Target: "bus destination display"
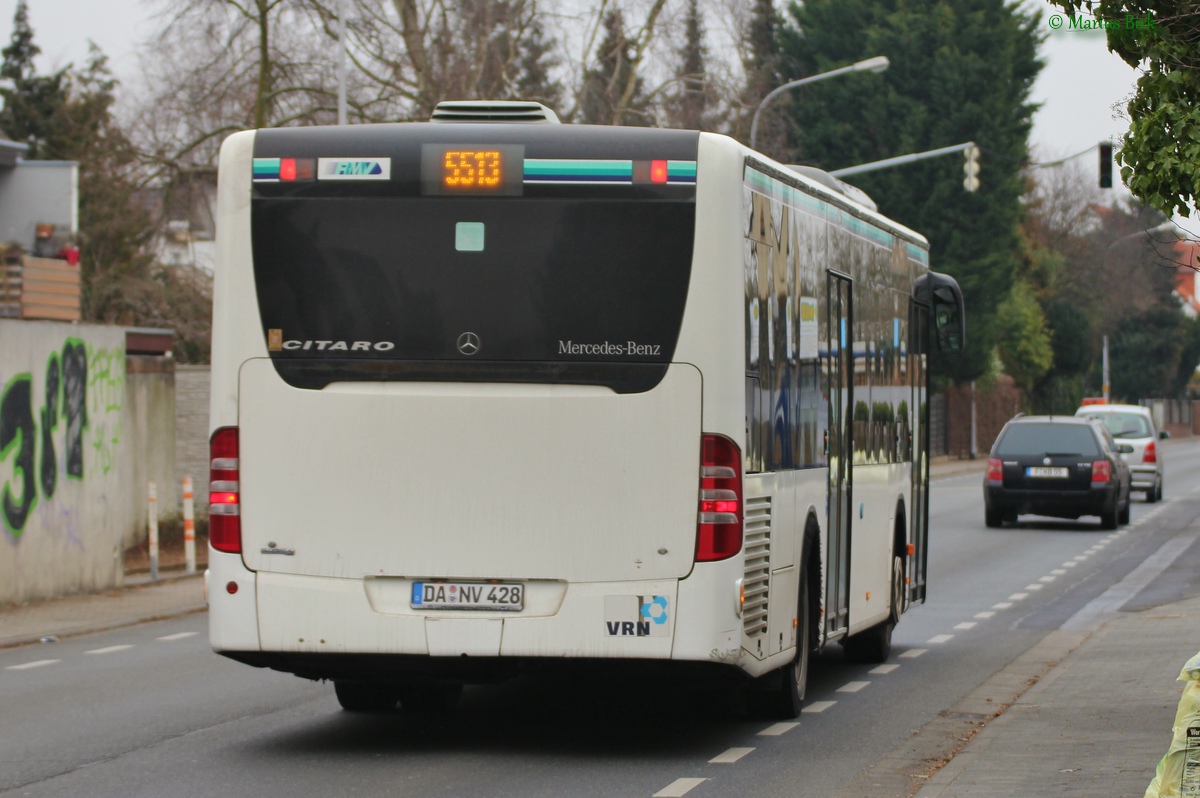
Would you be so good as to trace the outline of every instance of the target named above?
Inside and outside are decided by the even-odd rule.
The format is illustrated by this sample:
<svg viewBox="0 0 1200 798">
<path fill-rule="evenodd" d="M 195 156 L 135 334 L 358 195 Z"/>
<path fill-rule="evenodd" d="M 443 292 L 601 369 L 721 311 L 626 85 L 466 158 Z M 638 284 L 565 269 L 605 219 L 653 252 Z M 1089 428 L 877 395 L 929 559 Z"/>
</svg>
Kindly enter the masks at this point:
<svg viewBox="0 0 1200 798">
<path fill-rule="evenodd" d="M 524 147 L 520 145 L 501 145 L 423 144 L 422 149 L 422 193 L 426 195 L 457 196 L 476 195 L 517 196 L 522 193 L 523 181 Z"/>
</svg>

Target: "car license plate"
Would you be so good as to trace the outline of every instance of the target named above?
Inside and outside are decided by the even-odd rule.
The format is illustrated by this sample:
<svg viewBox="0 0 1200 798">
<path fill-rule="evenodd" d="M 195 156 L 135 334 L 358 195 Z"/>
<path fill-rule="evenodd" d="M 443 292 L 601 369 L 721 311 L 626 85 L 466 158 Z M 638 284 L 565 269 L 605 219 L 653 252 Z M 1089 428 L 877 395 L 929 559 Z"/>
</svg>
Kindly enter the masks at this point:
<svg viewBox="0 0 1200 798">
<path fill-rule="evenodd" d="M 1027 476 L 1033 478 L 1066 478 L 1068 475 L 1068 468 L 1064 467 L 1028 467 L 1026 471 Z"/>
<path fill-rule="evenodd" d="M 425 610 L 468 610 L 519 611 L 523 609 L 524 585 L 520 583 L 493 583 L 426 581 L 413 582 L 411 601 L 411 608 Z"/>
</svg>

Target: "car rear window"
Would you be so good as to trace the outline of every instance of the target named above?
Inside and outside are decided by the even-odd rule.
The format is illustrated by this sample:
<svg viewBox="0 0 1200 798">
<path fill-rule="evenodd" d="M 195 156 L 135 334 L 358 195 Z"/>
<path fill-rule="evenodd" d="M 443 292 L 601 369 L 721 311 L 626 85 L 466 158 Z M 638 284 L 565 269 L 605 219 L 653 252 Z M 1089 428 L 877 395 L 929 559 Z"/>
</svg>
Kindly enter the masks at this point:
<svg viewBox="0 0 1200 798">
<path fill-rule="evenodd" d="M 1047 423 L 1011 424 L 998 443 L 995 452 L 999 457 L 1012 457 L 1029 454 L 1098 456 L 1100 452 L 1094 432 L 1085 425 Z"/>
<path fill-rule="evenodd" d="M 1152 437 L 1153 435 L 1148 419 L 1144 416 L 1134 413 L 1098 413 L 1088 416 L 1101 421 L 1114 438 L 1135 438 Z"/>
</svg>

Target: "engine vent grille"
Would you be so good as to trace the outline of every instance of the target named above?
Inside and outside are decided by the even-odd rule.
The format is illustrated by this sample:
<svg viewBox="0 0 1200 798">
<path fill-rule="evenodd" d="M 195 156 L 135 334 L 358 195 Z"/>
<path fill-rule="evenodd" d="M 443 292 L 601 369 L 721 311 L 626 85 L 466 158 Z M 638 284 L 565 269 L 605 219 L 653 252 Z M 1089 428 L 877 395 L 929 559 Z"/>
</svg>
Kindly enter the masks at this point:
<svg viewBox="0 0 1200 798">
<path fill-rule="evenodd" d="M 744 634 L 751 637 L 764 634 L 767 629 L 770 568 L 771 497 L 749 498 L 745 503 L 745 571 L 743 583 L 744 598 L 743 609 Z"/>
<path fill-rule="evenodd" d="M 450 101 L 439 103 L 432 113 L 431 122 L 491 122 L 544 123 L 560 124 L 560 121 L 554 111 L 539 103 L 534 102 L 474 100 L 470 101 Z"/>
</svg>

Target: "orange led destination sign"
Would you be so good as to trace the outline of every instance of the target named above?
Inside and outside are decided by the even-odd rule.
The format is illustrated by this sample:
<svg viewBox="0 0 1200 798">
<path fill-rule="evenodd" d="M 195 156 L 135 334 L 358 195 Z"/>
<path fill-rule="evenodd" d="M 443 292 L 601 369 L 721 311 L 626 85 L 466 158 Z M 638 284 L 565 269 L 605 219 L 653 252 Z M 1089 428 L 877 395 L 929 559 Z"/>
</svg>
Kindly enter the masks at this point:
<svg viewBox="0 0 1200 798">
<path fill-rule="evenodd" d="M 442 178 L 444 186 L 448 189 L 477 189 L 484 190 L 497 188 L 503 184 L 503 178 L 506 170 L 501 152 L 497 150 L 473 150 L 447 150 L 444 157 Z"/>
<path fill-rule="evenodd" d="M 501 196 L 519 196 L 522 192 L 524 176 L 524 149 L 522 145 L 500 144 L 483 142 L 459 143 L 422 144 L 422 193 L 428 195 L 456 196 L 478 195 Z"/>
</svg>

